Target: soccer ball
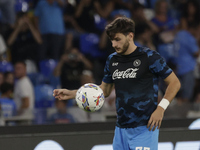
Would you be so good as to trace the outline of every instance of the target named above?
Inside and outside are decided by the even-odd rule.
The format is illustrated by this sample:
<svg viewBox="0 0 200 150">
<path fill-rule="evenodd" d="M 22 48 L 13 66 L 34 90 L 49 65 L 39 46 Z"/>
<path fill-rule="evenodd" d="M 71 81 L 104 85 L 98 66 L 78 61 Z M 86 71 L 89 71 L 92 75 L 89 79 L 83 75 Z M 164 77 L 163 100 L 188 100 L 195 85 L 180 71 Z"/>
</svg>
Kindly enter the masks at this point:
<svg viewBox="0 0 200 150">
<path fill-rule="evenodd" d="M 77 104 L 79 107 L 80 108 L 84 110 L 89 112 L 93 112 L 99 110 L 103 105 L 105 100 L 104 95 L 102 89 L 97 85 L 92 83 L 88 83 L 86 84 L 85 84 L 79 88 L 76 94 L 75 101 L 76 99 Z"/>
</svg>

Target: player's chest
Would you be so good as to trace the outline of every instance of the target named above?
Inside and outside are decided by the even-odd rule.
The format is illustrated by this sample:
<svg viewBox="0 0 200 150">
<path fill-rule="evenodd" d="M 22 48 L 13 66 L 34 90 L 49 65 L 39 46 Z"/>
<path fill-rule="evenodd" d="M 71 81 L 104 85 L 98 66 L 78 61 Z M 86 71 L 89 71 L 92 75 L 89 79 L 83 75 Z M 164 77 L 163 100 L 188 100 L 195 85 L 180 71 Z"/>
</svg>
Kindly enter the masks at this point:
<svg viewBox="0 0 200 150">
<path fill-rule="evenodd" d="M 110 65 L 110 69 L 113 81 L 114 80 L 120 80 L 124 79 L 128 80 L 133 79 L 138 79 L 143 77 L 149 73 L 149 70 L 148 61 L 146 57 L 132 57 L 134 58 L 129 58 L 127 61 L 123 59 L 123 61 L 115 59 L 114 58 Z"/>
</svg>

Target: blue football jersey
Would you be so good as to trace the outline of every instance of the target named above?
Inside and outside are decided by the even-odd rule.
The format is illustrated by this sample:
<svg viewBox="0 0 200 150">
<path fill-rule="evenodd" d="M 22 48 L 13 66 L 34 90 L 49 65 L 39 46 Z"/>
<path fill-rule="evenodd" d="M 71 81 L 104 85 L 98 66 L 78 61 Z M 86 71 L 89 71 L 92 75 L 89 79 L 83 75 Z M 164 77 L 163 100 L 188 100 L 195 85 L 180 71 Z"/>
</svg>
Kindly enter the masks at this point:
<svg viewBox="0 0 200 150">
<path fill-rule="evenodd" d="M 15 114 L 16 116 L 16 106 L 15 102 L 11 99 L 7 98 L 0 98 L 0 103 L 1 109 L 3 113 L 3 115 L 5 118 L 14 116 Z"/>
<path fill-rule="evenodd" d="M 158 89 L 158 83 L 160 76 L 163 80 L 173 72 L 167 65 L 163 58 L 157 52 L 144 47 L 137 47 L 137 49 L 132 53 L 128 55 L 122 55 L 115 53 L 111 54 L 108 58 L 105 65 L 103 82 L 108 83 L 115 83 L 116 97 L 117 123 L 117 126 L 123 128 L 132 128 L 140 126 L 147 125 L 149 119 L 151 115 L 157 107 Z"/>
</svg>

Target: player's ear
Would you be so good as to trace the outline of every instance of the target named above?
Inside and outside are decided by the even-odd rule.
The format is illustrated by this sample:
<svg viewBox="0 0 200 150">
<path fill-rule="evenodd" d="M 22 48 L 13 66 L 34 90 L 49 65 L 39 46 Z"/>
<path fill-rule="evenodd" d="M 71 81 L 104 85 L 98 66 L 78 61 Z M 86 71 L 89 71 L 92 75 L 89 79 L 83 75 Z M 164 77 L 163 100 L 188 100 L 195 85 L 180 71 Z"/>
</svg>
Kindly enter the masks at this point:
<svg viewBox="0 0 200 150">
<path fill-rule="evenodd" d="M 129 42 L 130 41 L 132 41 L 134 36 L 134 35 L 131 31 L 128 35 Z"/>
</svg>

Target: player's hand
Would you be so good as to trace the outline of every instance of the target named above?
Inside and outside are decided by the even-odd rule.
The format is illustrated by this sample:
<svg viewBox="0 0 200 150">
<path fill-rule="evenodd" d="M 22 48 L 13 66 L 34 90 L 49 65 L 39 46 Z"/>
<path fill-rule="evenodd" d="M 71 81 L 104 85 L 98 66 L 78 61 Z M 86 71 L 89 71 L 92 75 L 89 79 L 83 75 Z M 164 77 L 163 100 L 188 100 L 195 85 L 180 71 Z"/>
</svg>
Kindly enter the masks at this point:
<svg viewBox="0 0 200 150">
<path fill-rule="evenodd" d="M 155 130 L 158 126 L 158 130 L 160 128 L 164 113 L 164 109 L 159 106 L 157 108 L 152 114 L 147 125 L 147 129 L 148 127 L 150 132 L 153 128 L 153 131 L 155 131 Z"/>
<path fill-rule="evenodd" d="M 67 100 L 75 98 L 76 91 L 73 91 L 65 89 L 56 89 L 53 91 L 53 95 L 56 99 L 61 100 Z"/>
</svg>

